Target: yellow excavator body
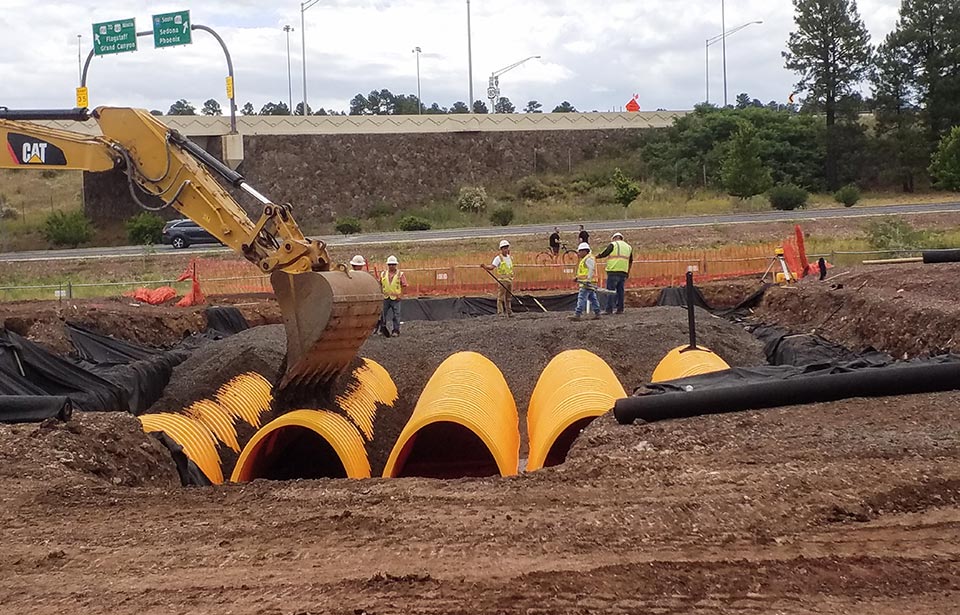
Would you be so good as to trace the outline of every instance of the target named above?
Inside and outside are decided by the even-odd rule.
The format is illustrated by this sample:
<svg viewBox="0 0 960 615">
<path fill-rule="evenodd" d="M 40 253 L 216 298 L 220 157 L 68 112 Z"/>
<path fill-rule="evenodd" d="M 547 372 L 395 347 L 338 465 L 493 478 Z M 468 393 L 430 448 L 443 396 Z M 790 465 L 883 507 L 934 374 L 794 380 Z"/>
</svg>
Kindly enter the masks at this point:
<svg viewBox="0 0 960 615">
<path fill-rule="evenodd" d="M 249 186 L 243 177 L 144 110 L 109 107 L 55 111 L 12 111 L 0 106 L 0 168 L 23 169 L 75 169 L 95 172 L 121 169 L 127 176 L 132 198 L 145 209 L 157 210 L 170 206 L 191 219 L 270 276 L 286 330 L 287 344 L 286 370 L 275 390 L 297 387 L 323 388 L 348 367 L 379 320 L 382 297 L 379 282 L 370 274 L 332 263 L 323 242 L 305 237 L 296 222 L 290 205 L 277 205 Z M 102 137 L 38 125 L 37 120 L 85 120 L 91 117 L 98 122 Z M 256 199 L 263 210 L 255 223 L 213 174 Z M 144 204 L 137 191 L 148 198 Z"/>
</svg>

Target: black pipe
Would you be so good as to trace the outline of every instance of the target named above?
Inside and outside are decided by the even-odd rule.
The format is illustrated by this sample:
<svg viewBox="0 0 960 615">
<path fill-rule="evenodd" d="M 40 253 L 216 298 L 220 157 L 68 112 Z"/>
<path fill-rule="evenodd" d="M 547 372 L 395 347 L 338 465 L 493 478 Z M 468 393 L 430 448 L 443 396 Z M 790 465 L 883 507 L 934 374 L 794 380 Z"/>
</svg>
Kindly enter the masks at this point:
<svg viewBox="0 0 960 615">
<path fill-rule="evenodd" d="M 945 249 L 941 250 L 922 251 L 923 263 L 927 264 L 946 263 L 951 263 L 960 262 L 960 249 Z"/>
<path fill-rule="evenodd" d="M 694 292 L 693 272 L 688 270 L 686 274 L 686 296 L 688 315 L 688 323 L 690 344 L 687 350 L 697 350 L 696 338 L 694 300 L 695 290 Z"/>
<path fill-rule="evenodd" d="M 175 130 L 169 130 L 169 140 L 182 148 L 195 157 L 211 170 L 217 173 L 225 180 L 238 189 L 245 180 L 243 176 L 230 168 L 198 145 L 194 143 Z"/>
<path fill-rule="evenodd" d="M 73 408 L 68 396 L 22 395 L 10 395 L 0 397 L 0 423 L 12 423 L 41 422 L 50 418 L 56 418 L 64 422 L 71 419 Z"/>
<path fill-rule="evenodd" d="M 931 363 L 864 369 L 852 372 L 802 377 L 743 385 L 635 396 L 617 400 L 613 413 L 620 424 L 629 424 L 639 419 L 646 422 L 711 414 L 833 401 L 855 397 L 875 397 L 934 392 L 960 389 L 960 360 L 944 363 Z"/>
<path fill-rule="evenodd" d="M 62 109 L 43 109 L 11 110 L 5 107 L 0 107 L 0 119 L 25 121 L 40 120 L 60 120 L 85 121 L 89 119 L 90 115 L 88 109 L 84 108 Z"/>
</svg>

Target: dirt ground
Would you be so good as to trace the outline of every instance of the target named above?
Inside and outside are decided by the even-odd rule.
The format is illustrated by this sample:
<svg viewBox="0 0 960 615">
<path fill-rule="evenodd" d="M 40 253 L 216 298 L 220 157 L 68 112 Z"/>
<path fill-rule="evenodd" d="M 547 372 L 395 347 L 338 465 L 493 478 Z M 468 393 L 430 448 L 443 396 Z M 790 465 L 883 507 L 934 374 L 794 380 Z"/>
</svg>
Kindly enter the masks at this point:
<svg viewBox="0 0 960 615">
<path fill-rule="evenodd" d="M 442 481 L 425 479 L 311 480 L 183 489 L 158 462 L 162 448 L 128 422 L 114 425 L 101 415 L 82 415 L 78 426 L 0 426 L 0 613 L 235 613 L 239 614 L 374 613 L 775 613 L 940 614 L 960 611 L 960 392 L 841 401 L 622 427 L 606 415 L 586 428 L 562 466 L 510 478 Z M 405 325 L 401 338 L 370 338 L 361 353 L 386 364 L 405 393 L 451 352 L 481 343 L 500 365 L 522 407 L 551 351 L 585 344 L 610 362 L 627 387 L 647 377 L 660 354 L 683 340 L 683 312 L 675 308 L 631 309 L 624 318 L 571 324 L 554 315 Z M 821 331 L 840 341 L 871 339 L 928 352 L 950 333 L 908 333 L 930 310 L 942 320 L 956 294 L 955 269 L 932 269 L 856 270 L 831 282 L 772 292 L 757 315 L 781 314 L 798 329 L 823 322 L 825 306 L 851 306 L 828 322 L 839 323 Z M 733 324 L 701 317 L 701 340 L 736 365 L 756 360 L 758 351 Z M 90 465 L 66 461 L 101 450 L 113 432 L 126 434 Z M 891 335 L 897 314 L 885 305 L 899 307 L 901 336 Z M 118 453 L 129 446 L 141 451 L 127 460 Z"/>
</svg>

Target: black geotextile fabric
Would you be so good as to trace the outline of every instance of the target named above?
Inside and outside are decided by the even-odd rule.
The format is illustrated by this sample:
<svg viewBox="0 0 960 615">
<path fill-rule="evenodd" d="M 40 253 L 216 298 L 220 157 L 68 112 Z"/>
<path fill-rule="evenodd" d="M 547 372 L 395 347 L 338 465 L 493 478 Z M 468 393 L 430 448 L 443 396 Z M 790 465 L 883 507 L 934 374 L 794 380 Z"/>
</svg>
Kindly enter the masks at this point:
<svg viewBox="0 0 960 615">
<path fill-rule="evenodd" d="M 231 306 L 213 306 L 206 308 L 205 313 L 208 330 L 215 331 L 225 335 L 230 335 L 238 333 L 249 328 L 249 323 L 238 308 Z"/>
<path fill-rule="evenodd" d="M 401 308 L 402 320 L 407 321 L 423 320 L 434 321 L 466 318 L 497 314 L 496 299 L 479 297 L 458 297 L 454 298 L 425 298 L 403 299 Z M 577 293 L 547 296 L 518 295 L 512 298 L 512 308 L 514 312 L 572 311 L 576 306 Z"/>
<path fill-rule="evenodd" d="M 62 421 L 68 421 L 72 415 L 72 406 L 69 399 L 63 396 L 29 395 L 25 396 L 19 395 L 1 395 L 0 400 L 0 423 L 9 423 L 40 422 L 52 418 L 56 418 Z"/>
<path fill-rule="evenodd" d="M 152 433 L 170 452 L 178 472 L 182 486 L 210 486 L 212 483 L 193 461 L 188 458 L 181 445 L 168 436 L 165 432 L 154 432 Z"/>
<path fill-rule="evenodd" d="M 784 365 L 803 366 L 815 364 L 827 364 L 855 362 L 859 359 L 865 359 L 872 362 L 893 362 L 892 356 L 878 352 L 872 348 L 868 348 L 858 353 L 838 344 L 833 343 L 815 334 L 796 334 L 777 326 L 760 325 L 755 327 L 748 327 L 748 330 L 764 344 L 764 351 L 768 364 L 776 366 Z"/>
<path fill-rule="evenodd" d="M 687 291 L 686 287 L 667 287 L 662 289 L 658 297 L 657 306 L 674 306 L 687 307 Z M 694 285 L 694 305 L 701 308 L 712 311 L 713 309 L 707 302 L 699 288 Z"/>
<path fill-rule="evenodd" d="M 124 364 L 157 356 L 161 351 L 98 334 L 78 324 L 67 322 L 65 328 L 78 358 L 89 363 L 98 364 Z"/>
</svg>

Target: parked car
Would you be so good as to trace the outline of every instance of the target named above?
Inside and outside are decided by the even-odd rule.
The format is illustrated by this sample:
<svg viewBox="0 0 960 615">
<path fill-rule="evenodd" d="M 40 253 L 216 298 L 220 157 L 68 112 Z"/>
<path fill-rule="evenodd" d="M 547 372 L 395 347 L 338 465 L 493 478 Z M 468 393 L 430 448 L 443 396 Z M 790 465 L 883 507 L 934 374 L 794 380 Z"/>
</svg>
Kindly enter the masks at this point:
<svg viewBox="0 0 960 615">
<path fill-rule="evenodd" d="M 162 231 L 162 243 L 171 245 L 176 249 L 186 248 L 194 244 L 219 243 L 219 240 L 213 236 L 206 230 L 193 221 L 188 219 L 179 219 L 167 222 Z"/>
</svg>

